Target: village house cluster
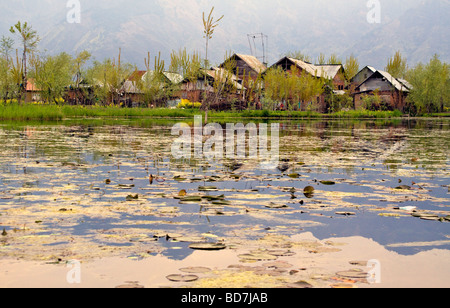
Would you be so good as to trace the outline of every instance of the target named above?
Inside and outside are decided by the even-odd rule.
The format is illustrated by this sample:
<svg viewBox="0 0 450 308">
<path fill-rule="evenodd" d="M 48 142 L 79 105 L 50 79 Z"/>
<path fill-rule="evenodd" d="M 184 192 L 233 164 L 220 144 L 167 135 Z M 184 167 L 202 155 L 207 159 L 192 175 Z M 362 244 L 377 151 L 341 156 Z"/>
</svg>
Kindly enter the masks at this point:
<svg viewBox="0 0 450 308">
<path fill-rule="evenodd" d="M 328 112 L 329 108 L 326 96 L 332 93 L 333 97 L 345 95 L 353 100 L 351 108 L 356 109 L 364 108 L 364 99 L 371 96 L 380 99 L 389 110 L 397 109 L 403 111 L 406 104 L 406 98 L 413 87 L 406 80 L 395 78 L 390 74 L 370 66 L 363 67 L 351 80 L 346 80 L 344 66 L 340 64 L 314 64 L 287 56 L 279 60 L 269 67 L 254 56 L 241 54 L 234 54 L 219 65 L 206 70 L 201 68 L 195 78 L 184 78 L 180 74 L 164 71 L 160 80 L 160 88 L 164 89 L 168 85 L 175 86 L 176 90 L 172 92 L 168 98 L 162 102 L 151 104 L 152 107 L 176 107 L 181 100 L 193 102 L 204 102 L 205 94 L 212 102 L 211 109 L 225 110 L 230 108 L 230 100 L 239 103 L 239 109 L 249 108 L 249 102 L 253 102 L 256 109 L 262 109 L 261 101 L 264 97 L 265 79 L 266 74 L 272 69 L 278 68 L 283 70 L 286 74 L 307 74 L 316 79 L 323 80 L 328 90 L 314 96 L 306 101 L 292 102 L 279 101 L 275 109 L 287 109 L 287 104 L 291 103 L 295 110 L 307 110 L 313 106 L 313 110 L 319 112 Z M 144 93 L 138 85 L 153 75 L 154 71 L 136 70 L 127 78 L 123 81 L 118 95 L 119 101 L 112 99 L 111 103 L 129 107 L 134 106 L 140 106 L 144 99 Z M 26 90 L 27 96 L 27 101 L 38 101 L 40 90 L 35 86 L 33 79 L 29 79 Z M 69 103 L 73 103 L 81 90 L 69 87 L 65 99 Z M 89 89 L 95 85 L 82 84 L 84 93 L 89 93 Z"/>
</svg>

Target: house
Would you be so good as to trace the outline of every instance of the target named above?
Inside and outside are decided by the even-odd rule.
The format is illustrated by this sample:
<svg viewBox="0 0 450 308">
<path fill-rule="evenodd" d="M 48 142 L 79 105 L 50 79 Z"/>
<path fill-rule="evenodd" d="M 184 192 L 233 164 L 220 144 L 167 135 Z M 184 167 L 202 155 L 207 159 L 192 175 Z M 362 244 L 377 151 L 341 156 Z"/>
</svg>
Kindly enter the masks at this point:
<svg viewBox="0 0 450 308">
<path fill-rule="evenodd" d="M 273 65 L 271 67 L 281 67 L 285 71 L 289 71 L 289 73 L 294 65 L 299 70 L 299 74 L 305 72 L 309 74 L 314 77 L 326 79 L 332 81 L 334 90 L 344 90 L 345 85 L 345 81 L 344 68 L 342 64 L 331 64 L 317 65 L 297 59 L 288 57 L 284 57 Z"/>
<path fill-rule="evenodd" d="M 360 84 L 368 78 L 374 73 L 377 71 L 374 67 L 370 66 L 366 66 L 361 70 L 352 78 L 350 82 L 356 86 L 360 85 Z"/>
<path fill-rule="evenodd" d="M 248 81 L 248 79 L 256 80 L 267 68 L 265 64 L 264 64 L 254 56 L 250 55 L 238 54 L 234 54 L 218 67 L 223 68 L 232 67 L 232 73 L 240 80 L 240 84 L 243 81 Z"/>
<path fill-rule="evenodd" d="M 35 81 L 33 78 L 28 78 L 26 88 L 26 94 L 25 101 L 28 102 L 36 102 L 41 100 L 41 89 L 40 89 L 36 86 Z"/>
<path fill-rule="evenodd" d="M 238 77 L 234 74 L 220 67 L 213 67 L 208 70 L 201 70 L 197 78 L 191 79 L 185 78 L 181 84 L 181 98 L 190 100 L 192 102 L 202 102 L 205 92 L 209 94 L 216 93 L 217 91 L 214 86 L 222 85 L 221 89 L 220 89 L 223 95 L 229 95 L 237 97 L 244 88 L 239 81 Z"/>
<path fill-rule="evenodd" d="M 120 90 L 121 95 L 122 99 L 127 106 L 135 105 L 144 101 L 144 94 L 143 87 L 145 87 L 146 82 L 149 81 L 148 78 L 153 78 L 155 71 L 136 70 L 124 81 Z M 166 72 L 162 72 L 161 76 L 162 80 L 160 81 L 159 88 L 161 89 L 169 85 L 176 85 L 182 83 L 182 76 L 176 73 Z"/>
<path fill-rule="evenodd" d="M 357 86 L 355 88 L 353 95 L 354 99 L 355 109 L 364 108 L 368 107 L 364 105 L 364 97 L 369 96 L 378 95 L 385 107 L 392 110 L 396 109 L 403 110 L 406 103 L 406 98 L 412 88 L 412 86 L 405 80 L 396 78 L 384 71 L 376 70 Z M 360 78 L 367 75 L 362 75 L 357 78 Z"/>
<path fill-rule="evenodd" d="M 317 65 L 297 59 L 289 57 L 284 57 L 270 67 L 273 68 L 279 67 L 287 72 L 291 72 L 294 67 L 297 68 L 298 74 L 306 73 L 316 78 L 322 78 L 331 82 L 332 92 L 337 95 L 340 95 L 344 94 L 345 85 L 345 72 L 342 64 L 322 64 Z M 327 110 L 327 105 L 325 101 L 326 94 L 324 93 L 315 98 L 317 105 L 317 111 L 324 112 Z M 302 104 L 302 109 L 306 108 L 306 104 Z"/>
</svg>

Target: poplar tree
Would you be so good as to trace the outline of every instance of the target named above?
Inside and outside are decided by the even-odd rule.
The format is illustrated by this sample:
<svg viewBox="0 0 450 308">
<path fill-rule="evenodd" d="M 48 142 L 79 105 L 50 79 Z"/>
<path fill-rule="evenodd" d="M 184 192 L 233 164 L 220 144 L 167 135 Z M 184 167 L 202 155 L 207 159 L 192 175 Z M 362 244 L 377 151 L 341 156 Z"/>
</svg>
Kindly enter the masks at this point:
<svg viewBox="0 0 450 308">
<path fill-rule="evenodd" d="M 22 58 L 23 68 L 23 81 L 22 83 L 23 85 L 22 89 L 25 93 L 27 86 L 27 54 L 34 52 L 37 48 L 40 38 L 35 30 L 33 30 L 31 26 L 29 26 L 27 22 L 23 23 L 19 22 L 13 26 L 11 26 L 10 31 L 12 34 L 16 34 L 20 39 L 23 45 L 23 54 Z"/>
</svg>

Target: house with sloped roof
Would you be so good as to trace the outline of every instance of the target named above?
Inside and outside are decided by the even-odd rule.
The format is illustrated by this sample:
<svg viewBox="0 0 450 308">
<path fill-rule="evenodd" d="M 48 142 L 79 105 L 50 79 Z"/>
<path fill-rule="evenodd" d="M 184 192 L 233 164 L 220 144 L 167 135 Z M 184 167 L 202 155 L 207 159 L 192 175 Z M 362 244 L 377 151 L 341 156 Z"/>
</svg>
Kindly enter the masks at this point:
<svg viewBox="0 0 450 308">
<path fill-rule="evenodd" d="M 344 68 L 342 64 L 313 64 L 308 62 L 293 58 L 289 57 L 284 57 L 270 67 L 281 67 L 285 71 L 291 71 L 292 67 L 296 67 L 300 74 L 305 72 L 316 78 L 323 78 L 332 81 L 334 90 L 339 91 L 344 90 L 345 86 L 345 81 Z"/>
<path fill-rule="evenodd" d="M 295 66 L 299 74 L 308 74 L 316 78 L 320 78 L 331 82 L 324 86 L 329 89 L 336 95 L 341 95 L 345 93 L 344 90 L 346 85 L 344 68 L 342 64 L 314 64 L 294 58 L 288 57 L 286 56 L 281 59 L 270 67 L 269 69 L 279 67 L 287 72 L 291 72 Z M 326 98 L 326 93 L 325 92 L 315 98 L 317 108 L 316 110 L 320 112 L 326 112 L 328 108 L 325 98 Z M 301 104 L 302 111 L 306 108 L 306 104 Z"/>
<path fill-rule="evenodd" d="M 189 100 L 193 102 L 201 102 L 205 92 L 209 94 L 214 93 L 218 90 L 214 88 L 214 85 L 222 84 L 224 86 L 220 90 L 222 93 L 238 96 L 244 88 L 235 74 L 220 67 L 213 67 L 208 70 L 201 70 L 198 76 L 194 80 L 187 78 L 181 82 L 181 98 Z"/>
<path fill-rule="evenodd" d="M 28 78 L 26 88 L 26 96 L 25 101 L 28 102 L 33 102 L 40 101 L 41 99 L 41 94 L 42 90 L 37 87 L 33 78 Z"/>
<path fill-rule="evenodd" d="M 254 56 L 250 55 L 238 54 L 233 54 L 230 58 L 226 59 L 218 68 L 223 68 L 232 67 L 231 71 L 239 80 L 250 79 L 256 80 L 259 75 L 263 73 L 268 68 L 261 61 Z"/>
<path fill-rule="evenodd" d="M 149 78 L 153 78 L 155 71 L 136 70 L 124 81 L 120 90 L 121 95 L 128 105 L 135 103 L 143 102 L 144 91 L 142 89 L 148 79 Z M 162 79 L 160 83 L 160 87 L 161 89 L 168 85 L 173 85 L 180 84 L 183 80 L 182 75 L 175 73 L 167 72 L 163 71 L 161 75 Z"/>
<path fill-rule="evenodd" d="M 406 99 L 412 87 L 410 83 L 403 79 L 396 78 L 387 72 L 379 70 L 377 70 L 371 74 L 364 80 L 356 86 L 353 94 L 355 106 L 355 109 L 364 108 L 368 108 L 364 104 L 364 97 L 369 96 L 378 95 L 386 108 L 393 110 L 397 109 L 403 111 L 406 104 Z"/>
</svg>

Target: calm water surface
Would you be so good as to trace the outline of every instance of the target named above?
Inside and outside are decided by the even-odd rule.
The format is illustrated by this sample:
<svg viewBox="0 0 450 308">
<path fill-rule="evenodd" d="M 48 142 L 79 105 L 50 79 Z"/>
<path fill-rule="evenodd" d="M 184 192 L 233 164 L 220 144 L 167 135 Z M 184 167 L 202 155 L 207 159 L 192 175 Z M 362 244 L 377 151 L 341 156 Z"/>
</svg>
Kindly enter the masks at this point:
<svg viewBox="0 0 450 308">
<path fill-rule="evenodd" d="M 36 259 L 83 257 L 124 256 L 139 258 L 160 253 L 175 259 L 182 259 L 193 252 L 187 245 L 197 241 L 222 242 L 232 246 L 234 241 L 258 239 L 268 234 L 295 235 L 309 230 L 318 238 L 361 236 L 369 238 L 405 256 L 434 248 L 450 249 L 450 223 L 444 219 L 450 212 L 449 186 L 450 182 L 450 120 L 422 120 L 373 121 L 296 121 L 280 123 L 280 165 L 288 169 L 261 170 L 258 163 L 250 160 L 174 160 L 171 154 L 171 146 L 176 137 L 171 135 L 171 128 L 176 122 L 144 120 L 100 121 L 65 121 L 57 123 L 3 123 L 0 128 L 0 226 L 7 234 L 0 244 L 0 256 Z M 441 220 L 427 220 L 412 216 L 411 211 L 397 208 L 414 207 L 416 212 L 437 215 Z M 185 190 L 187 196 L 201 196 L 201 200 L 182 202 Z M 313 195 L 304 195 L 306 186 L 314 187 Z M 213 186 L 207 191 L 199 190 L 200 186 Z"/>
</svg>

